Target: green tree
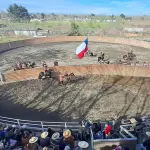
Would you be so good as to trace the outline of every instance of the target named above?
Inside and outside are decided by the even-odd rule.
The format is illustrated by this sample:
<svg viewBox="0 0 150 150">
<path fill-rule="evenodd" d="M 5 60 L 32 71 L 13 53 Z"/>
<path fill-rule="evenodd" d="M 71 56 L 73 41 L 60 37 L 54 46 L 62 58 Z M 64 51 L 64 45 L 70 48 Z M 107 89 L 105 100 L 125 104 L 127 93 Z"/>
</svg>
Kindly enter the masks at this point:
<svg viewBox="0 0 150 150">
<path fill-rule="evenodd" d="M 18 4 L 13 4 L 9 6 L 7 10 L 9 14 L 14 21 L 29 21 L 30 17 L 30 16 L 27 9 L 25 7 L 17 5 Z"/>
<path fill-rule="evenodd" d="M 43 13 L 41 13 L 41 19 L 44 19 L 45 18 L 45 14 Z"/>
<path fill-rule="evenodd" d="M 95 14 L 92 13 L 91 16 L 94 17 L 95 17 Z"/>
<path fill-rule="evenodd" d="M 119 16 L 123 19 L 125 19 L 126 16 L 123 14 L 122 14 Z"/>
<path fill-rule="evenodd" d="M 113 15 L 110 16 L 112 21 L 113 20 L 115 19 L 115 15 L 111 14 Z"/>
<path fill-rule="evenodd" d="M 72 22 L 71 25 L 71 32 L 67 35 L 72 36 L 81 36 L 80 31 L 79 25 L 74 22 Z"/>
</svg>

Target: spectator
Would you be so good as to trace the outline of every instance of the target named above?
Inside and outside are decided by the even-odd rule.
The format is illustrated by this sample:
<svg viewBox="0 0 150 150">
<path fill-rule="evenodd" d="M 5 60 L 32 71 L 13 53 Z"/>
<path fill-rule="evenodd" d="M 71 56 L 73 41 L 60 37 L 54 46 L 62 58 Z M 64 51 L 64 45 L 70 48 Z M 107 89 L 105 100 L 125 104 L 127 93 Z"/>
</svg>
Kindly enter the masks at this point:
<svg viewBox="0 0 150 150">
<path fill-rule="evenodd" d="M 30 136 L 29 132 L 27 132 L 25 131 L 21 138 L 21 144 L 23 147 L 29 143 Z"/>
<path fill-rule="evenodd" d="M 53 134 L 51 138 L 51 144 L 57 146 L 55 145 L 59 145 L 60 141 L 60 134 L 61 133 L 57 132 Z"/>
<path fill-rule="evenodd" d="M 42 148 L 45 147 L 49 147 L 50 145 L 50 138 L 48 136 L 48 132 L 44 132 L 41 134 L 40 141 L 40 145 Z"/>
<path fill-rule="evenodd" d="M 64 137 L 60 137 L 59 150 L 64 150 L 64 149 L 67 144 L 64 140 Z"/>
<path fill-rule="evenodd" d="M 64 138 L 64 141 L 68 144 L 69 144 L 71 149 L 74 148 L 74 138 L 71 134 L 71 131 L 69 130 L 65 130 L 63 134 Z"/>
<path fill-rule="evenodd" d="M 17 148 L 17 141 L 13 139 L 10 139 L 9 142 L 9 149 L 12 150 L 16 148 Z"/>
<path fill-rule="evenodd" d="M 108 122 L 105 127 L 104 134 L 105 138 L 106 137 L 110 136 L 110 133 L 112 129 L 112 127 L 109 122 Z"/>
<path fill-rule="evenodd" d="M 8 140 L 13 139 L 14 139 L 14 133 L 12 127 L 8 127 L 6 128 L 5 129 L 5 146 L 7 143 L 8 145 L 10 141 Z"/>
<path fill-rule="evenodd" d="M 47 131 L 48 133 L 48 137 L 52 138 L 50 137 L 56 132 L 54 131 L 50 128 L 49 127 Z"/>
<path fill-rule="evenodd" d="M 25 133 L 23 132 L 28 132 L 28 134 L 31 134 L 33 132 L 29 129 L 28 129 L 26 125 L 23 125 L 20 131 L 22 135 L 23 134 Z"/>
<path fill-rule="evenodd" d="M 3 126 L 0 126 L 0 141 L 4 139 L 4 131 Z"/>
<path fill-rule="evenodd" d="M 143 142 L 143 146 L 146 147 L 146 150 L 150 150 L 150 132 L 146 132 L 146 133 L 148 137 L 148 139 Z"/>
<path fill-rule="evenodd" d="M 39 150 L 39 147 L 37 143 L 38 139 L 38 137 L 33 137 L 29 140 L 29 144 L 27 144 L 24 148 L 24 150 Z"/>
</svg>

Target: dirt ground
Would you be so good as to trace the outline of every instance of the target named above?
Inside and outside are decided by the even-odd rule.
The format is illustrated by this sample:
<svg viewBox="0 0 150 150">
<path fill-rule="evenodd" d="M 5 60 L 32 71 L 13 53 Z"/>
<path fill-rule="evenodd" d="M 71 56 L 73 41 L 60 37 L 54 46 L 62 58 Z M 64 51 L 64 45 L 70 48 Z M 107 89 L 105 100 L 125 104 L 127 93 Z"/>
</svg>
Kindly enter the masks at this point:
<svg viewBox="0 0 150 150">
<path fill-rule="evenodd" d="M 35 120 L 56 121 L 60 121 L 64 120 L 66 121 L 77 120 L 81 118 L 88 118 L 94 120 L 101 120 L 114 118 L 118 118 L 124 116 L 134 116 L 137 114 L 150 114 L 150 108 L 149 110 L 150 100 L 150 94 L 149 90 L 150 86 L 150 78 L 141 78 L 123 77 L 117 76 L 113 77 L 109 76 L 93 76 L 91 77 L 87 76 L 84 80 L 80 80 L 75 83 L 73 83 L 66 85 L 60 86 L 56 81 L 52 80 L 44 81 L 34 80 L 8 84 L 0 86 L 0 114 L 4 116 L 25 119 Z M 56 60 L 58 61 L 60 65 L 73 65 L 92 64 L 97 63 L 97 57 L 90 58 L 86 57 L 80 61 L 76 56 L 75 49 L 80 43 L 73 43 L 52 43 L 40 45 L 24 47 L 20 48 L 4 53 L 0 55 L 0 70 L 5 71 L 11 69 L 11 65 L 17 61 L 23 61 L 27 60 L 34 61 L 40 66 L 43 59 L 50 65 L 53 65 L 53 61 Z M 150 61 L 150 51 L 147 49 L 122 45 L 109 44 L 103 43 L 89 43 L 89 49 L 98 54 L 102 51 L 106 53 L 107 57 L 112 61 L 118 57 L 120 57 L 128 52 L 128 50 L 133 50 L 136 54 L 139 61 Z M 32 111 L 30 111 L 35 109 L 36 113 Z"/>
<path fill-rule="evenodd" d="M 41 66 L 42 61 L 46 61 L 47 62 L 49 66 L 53 66 L 53 63 L 56 59 L 59 63 L 59 65 L 75 65 L 90 64 L 94 64 L 98 63 L 97 61 L 97 57 L 86 57 L 80 61 L 77 57 L 75 53 L 75 50 L 78 45 L 82 43 L 78 42 L 71 42 L 69 43 L 51 43 L 39 45 L 31 46 L 24 47 L 15 49 L 8 52 L 6 52 L 0 55 L 0 72 L 6 71 L 12 69 L 12 66 L 18 61 L 35 61 L 38 66 Z M 113 62 L 117 59 L 121 57 L 128 52 L 128 51 L 133 50 L 137 56 L 138 60 L 142 63 L 144 61 L 149 61 L 150 63 L 150 53 L 149 49 L 147 49 L 136 47 L 123 45 L 100 43 L 89 42 L 89 50 L 95 53 L 95 54 L 99 55 L 101 51 L 105 52 L 106 56 L 106 58 L 109 58 L 111 62 Z"/>
<path fill-rule="evenodd" d="M 78 82 L 65 85 L 59 85 L 56 81 L 52 80 L 48 80 L 43 81 L 37 80 L 25 81 L 11 84 L 7 84 L 0 87 L 0 103 L 1 101 L 0 111 L 5 103 L 14 105 L 14 111 L 7 111 L 10 107 L 3 110 L 2 115 L 6 110 L 6 114 L 12 117 L 16 116 L 22 118 L 21 113 L 25 110 L 19 109 L 15 109 L 15 105 L 21 104 L 24 107 L 31 108 L 39 111 L 42 113 L 44 112 L 49 113 L 49 118 L 44 118 L 47 120 L 55 120 L 55 121 L 66 120 L 70 121 L 73 120 L 77 120 L 83 118 L 88 118 L 94 120 L 101 120 L 114 118 L 118 118 L 124 116 L 134 116 L 138 114 L 150 114 L 150 108 L 149 110 L 150 100 L 150 90 L 149 92 L 150 84 L 150 78 L 138 78 L 122 77 L 118 76 L 114 77 L 106 76 L 95 76 L 91 77 L 87 76 L 84 80 L 79 80 Z M 23 116 L 23 119 L 34 119 L 31 113 L 29 116 Z M 43 119 L 39 116 L 38 120 Z"/>
</svg>

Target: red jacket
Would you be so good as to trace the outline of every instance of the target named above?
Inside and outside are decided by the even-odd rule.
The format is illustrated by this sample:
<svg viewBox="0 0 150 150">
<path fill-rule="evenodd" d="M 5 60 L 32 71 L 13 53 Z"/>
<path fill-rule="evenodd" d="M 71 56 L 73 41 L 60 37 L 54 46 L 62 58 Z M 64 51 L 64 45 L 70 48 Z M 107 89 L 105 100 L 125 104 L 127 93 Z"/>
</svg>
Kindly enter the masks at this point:
<svg viewBox="0 0 150 150">
<path fill-rule="evenodd" d="M 105 130 L 105 135 L 109 134 L 112 129 L 112 126 L 110 125 L 108 125 Z"/>
</svg>

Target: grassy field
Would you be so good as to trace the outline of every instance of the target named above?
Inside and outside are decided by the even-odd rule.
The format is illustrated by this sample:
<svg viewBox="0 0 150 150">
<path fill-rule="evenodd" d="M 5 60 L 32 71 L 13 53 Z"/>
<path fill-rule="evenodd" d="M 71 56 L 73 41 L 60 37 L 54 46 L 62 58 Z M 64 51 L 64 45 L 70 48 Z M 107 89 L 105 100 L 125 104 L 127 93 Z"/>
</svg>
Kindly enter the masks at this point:
<svg viewBox="0 0 150 150">
<path fill-rule="evenodd" d="M 28 39 L 29 37 L 23 37 L 9 36 L 0 36 L 0 43 L 5 43 L 13 41 L 23 40 L 24 39 Z M 30 37 L 30 38 L 31 38 L 32 37 Z"/>
<path fill-rule="evenodd" d="M 54 21 L 40 22 L 36 22 L 24 23 L 12 22 L 0 21 L 0 24 L 5 24 L 8 26 L 5 28 L 0 28 L 0 30 L 4 30 L 17 29 L 37 29 L 35 28 L 49 29 L 54 28 L 62 26 L 64 27 L 65 26 L 67 27 L 71 25 L 71 22 L 67 21 Z M 95 22 L 97 21 L 82 22 L 76 21 L 76 23 L 80 26 L 81 30 L 82 28 L 95 29 L 99 28 L 100 29 L 110 28 L 117 27 L 115 28 L 122 27 L 123 24 L 120 22 L 113 23 L 105 22 Z"/>
</svg>

